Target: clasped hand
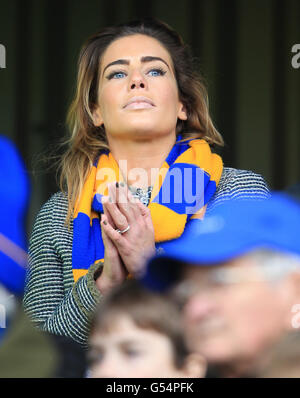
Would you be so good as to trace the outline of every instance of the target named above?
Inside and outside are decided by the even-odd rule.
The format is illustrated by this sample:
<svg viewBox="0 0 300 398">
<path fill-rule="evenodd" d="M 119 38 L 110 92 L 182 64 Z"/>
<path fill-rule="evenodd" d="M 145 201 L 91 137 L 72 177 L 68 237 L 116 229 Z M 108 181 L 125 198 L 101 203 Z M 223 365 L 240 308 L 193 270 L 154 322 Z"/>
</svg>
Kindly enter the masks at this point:
<svg viewBox="0 0 300 398">
<path fill-rule="evenodd" d="M 130 273 L 134 278 L 142 274 L 146 265 L 147 259 L 155 254 L 155 248 L 154 229 L 149 208 L 143 205 L 139 200 L 134 198 L 127 187 L 124 183 L 108 184 L 109 196 L 102 197 L 102 203 L 104 212 L 101 216 L 101 227 L 102 235 L 105 251 L 103 270 L 101 276 L 97 279 L 96 283 L 100 291 L 104 293 L 108 291 L 114 286 L 122 283 Z M 123 233 L 117 232 L 126 230 L 130 226 L 126 232 Z"/>
</svg>

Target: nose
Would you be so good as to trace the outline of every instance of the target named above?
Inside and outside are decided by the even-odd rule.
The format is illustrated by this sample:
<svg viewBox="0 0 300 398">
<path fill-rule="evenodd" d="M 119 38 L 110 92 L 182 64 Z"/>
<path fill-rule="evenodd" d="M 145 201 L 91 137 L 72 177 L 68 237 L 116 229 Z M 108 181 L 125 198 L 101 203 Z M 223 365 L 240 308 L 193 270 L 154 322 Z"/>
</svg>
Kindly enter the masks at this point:
<svg viewBox="0 0 300 398">
<path fill-rule="evenodd" d="M 145 86 L 143 82 L 133 82 L 131 85 L 131 89 L 138 88 L 145 88 Z"/>
<path fill-rule="evenodd" d="M 131 80 L 129 84 L 129 86 L 130 90 L 139 89 L 143 89 L 147 88 L 147 83 L 145 79 L 144 78 L 141 73 L 137 72 L 133 73 Z"/>
</svg>

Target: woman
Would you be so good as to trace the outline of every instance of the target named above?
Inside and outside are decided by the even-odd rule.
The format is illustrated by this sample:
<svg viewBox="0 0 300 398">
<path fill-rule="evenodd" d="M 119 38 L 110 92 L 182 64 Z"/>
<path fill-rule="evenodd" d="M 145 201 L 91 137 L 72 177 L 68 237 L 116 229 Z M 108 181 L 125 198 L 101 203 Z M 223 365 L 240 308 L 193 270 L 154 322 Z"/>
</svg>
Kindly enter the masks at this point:
<svg viewBox="0 0 300 398">
<path fill-rule="evenodd" d="M 178 35 L 166 25 L 156 21 L 145 20 L 108 28 L 87 40 L 80 53 L 76 96 L 70 108 L 68 121 L 72 132 L 68 150 L 61 161 L 61 191 L 50 198 L 38 214 L 30 242 L 30 268 L 27 279 L 24 303 L 26 309 L 38 326 L 53 333 L 67 335 L 85 346 L 92 313 L 101 299 L 112 287 L 120 284 L 130 275 L 135 277 L 142 273 L 147 259 L 165 242 L 180 237 L 187 223 L 196 222 L 221 201 L 233 197 L 268 196 L 268 190 L 262 177 L 251 172 L 224 168 L 220 157 L 212 153 L 209 144 L 223 145 L 222 137 L 216 130 L 209 115 L 205 88 L 193 69 L 192 58 Z"/>
</svg>

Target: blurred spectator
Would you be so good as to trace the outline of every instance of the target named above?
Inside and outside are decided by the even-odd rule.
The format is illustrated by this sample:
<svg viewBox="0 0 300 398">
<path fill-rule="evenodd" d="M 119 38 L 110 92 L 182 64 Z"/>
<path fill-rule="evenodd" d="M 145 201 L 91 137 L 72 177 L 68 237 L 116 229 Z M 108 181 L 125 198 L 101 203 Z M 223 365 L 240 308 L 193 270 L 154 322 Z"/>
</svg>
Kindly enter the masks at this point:
<svg viewBox="0 0 300 398">
<path fill-rule="evenodd" d="M 29 187 L 28 178 L 21 158 L 14 146 L 7 138 L 0 136 L 0 377 L 83 377 L 85 373 L 85 356 L 83 350 L 72 340 L 44 333 L 35 329 L 23 310 L 21 304 L 26 273 L 27 259 L 27 247 L 24 224 L 27 210 L 29 195 Z"/>
<path fill-rule="evenodd" d="M 153 289 L 163 290 L 173 285 L 172 295 L 183 304 L 187 339 L 192 348 L 204 355 L 209 363 L 220 376 L 234 377 L 262 375 L 270 365 L 270 358 L 278 343 L 296 333 L 299 340 L 300 323 L 299 319 L 300 301 L 300 209 L 298 202 L 283 194 L 275 194 L 267 201 L 233 201 L 222 206 L 203 222 L 197 224 L 181 238 L 175 242 L 165 246 L 165 253 L 151 260 L 142 282 Z"/>
<path fill-rule="evenodd" d="M 300 333 L 290 333 L 286 336 L 271 350 L 267 364 L 261 372 L 256 375 L 264 378 L 300 378 Z"/>
<path fill-rule="evenodd" d="M 132 279 L 114 289 L 105 297 L 98 310 L 95 317 L 89 341 L 90 345 L 89 359 L 91 368 L 90 376 L 95 377 L 143 378 L 150 377 L 204 377 L 206 366 L 203 357 L 188 350 L 184 338 L 180 313 L 176 305 L 162 296 L 146 290 Z"/>
</svg>

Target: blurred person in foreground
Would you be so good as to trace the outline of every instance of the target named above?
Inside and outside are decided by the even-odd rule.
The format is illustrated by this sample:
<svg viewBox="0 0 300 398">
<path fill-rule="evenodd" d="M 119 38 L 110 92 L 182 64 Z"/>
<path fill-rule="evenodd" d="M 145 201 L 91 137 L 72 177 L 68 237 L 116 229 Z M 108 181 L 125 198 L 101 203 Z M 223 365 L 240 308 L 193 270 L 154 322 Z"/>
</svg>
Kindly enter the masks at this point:
<svg viewBox="0 0 300 398">
<path fill-rule="evenodd" d="M 50 335 L 37 330 L 24 312 L 21 304 L 24 288 L 27 264 L 27 246 L 25 230 L 25 221 L 29 200 L 29 181 L 23 162 L 13 143 L 4 137 L 0 135 L 0 378 L 67 377 L 84 377 L 85 365 L 83 353 L 72 340 L 59 336 Z"/>
<path fill-rule="evenodd" d="M 222 377 L 256 377 L 266 375 L 277 347 L 285 339 L 295 335 L 299 340 L 300 324 L 297 312 L 300 308 L 300 210 L 298 202 L 284 194 L 275 194 L 267 201 L 234 201 L 224 204 L 202 223 L 195 223 L 181 238 L 165 247 L 165 253 L 151 260 L 142 282 L 153 289 L 168 290 L 183 305 L 187 340 L 191 347 L 205 356 L 209 364 L 209 374 Z"/>
<path fill-rule="evenodd" d="M 0 377 L 48 377 L 52 372 L 56 363 L 55 353 L 47 339 L 34 329 L 22 310 L 21 305 L 21 300 L 23 293 L 27 263 L 27 244 L 25 234 L 25 220 L 29 199 L 29 182 L 22 159 L 12 143 L 6 138 L 1 135 L 0 140 L 0 271 Z"/>
<path fill-rule="evenodd" d="M 289 333 L 277 344 L 276 344 L 270 352 L 269 360 L 265 367 L 261 371 L 258 375 L 259 377 L 268 378 L 300 378 L 300 333 Z"/>
<path fill-rule="evenodd" d="M 163 296 L 142 287 L 137 281 L 129 280 L 122 285 L 114 289 L 106 296 L 96 312 L 89 340 L 90 350 L 89 348 L 90 377 L 149 378 L 164 378 L 195 378 L 204 377 L 206 369 L 206 362 L 200 354 L 191 352 L 185 342 L 181 319 L 181 314 L 177 305 Z"/>
</svg>

